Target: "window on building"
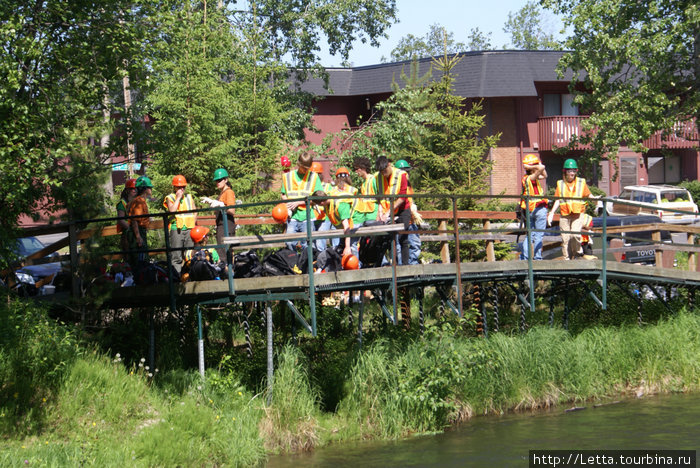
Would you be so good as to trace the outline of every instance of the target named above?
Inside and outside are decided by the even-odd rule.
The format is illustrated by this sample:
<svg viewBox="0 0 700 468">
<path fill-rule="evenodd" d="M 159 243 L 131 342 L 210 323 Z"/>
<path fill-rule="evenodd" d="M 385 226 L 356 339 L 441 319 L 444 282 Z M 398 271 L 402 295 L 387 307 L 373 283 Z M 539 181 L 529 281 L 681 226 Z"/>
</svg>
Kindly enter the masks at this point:
<svg viewBox="0 0 700 468">
<path fill-rule="evenodd" d="M 647 158 L 649 184 L 678 184 L 681 180 L 681 170 L 680 172 L 681 158 L 677 155 L 670 155 L 666 156 L 651 156 Z"/>
<path fill-rule="evenodd" d="M 638 158 L 621 157 L 620 160 L 620 183 L 622 187 L 632 185 L 636 185 L 638 182 L 638 175 L 637 171 L 638 163 Z"/>
<path fill-rule="evenodd" d="M 544 116 L 555 116 L 559 115 L 570 116 L 575 116 L 579 115 L 578 109 L 578 105 L 574 103 L 574 96 L 571 94 L 543 94 Z"/>
</svg>

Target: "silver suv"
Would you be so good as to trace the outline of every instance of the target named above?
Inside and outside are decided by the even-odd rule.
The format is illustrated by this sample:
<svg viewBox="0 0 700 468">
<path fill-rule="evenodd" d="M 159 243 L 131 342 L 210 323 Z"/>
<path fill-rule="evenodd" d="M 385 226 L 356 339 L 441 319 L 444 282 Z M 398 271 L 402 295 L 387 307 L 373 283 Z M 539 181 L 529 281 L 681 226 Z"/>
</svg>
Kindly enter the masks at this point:
<svg viewBox="0 0 700 468">
<path fill-rule="evenodd" d="M 698 208 L 687 189 L 669 185 L 635 185 L 624 187 L 620 195 L 606 202 L 607 213 L 612 216 L 641 215 L 652 215 L 659 216 L 664 223 L 683 224 L 688 224 L 700 221 L 698 214 Z M 603 202 L 599 201 L 596 209 L 596 213 L 602 213 Z M 684 214 L 669 210 L 683 210 Z M 617 200 L 626 202 L 620 204 Z"/>
</svg>

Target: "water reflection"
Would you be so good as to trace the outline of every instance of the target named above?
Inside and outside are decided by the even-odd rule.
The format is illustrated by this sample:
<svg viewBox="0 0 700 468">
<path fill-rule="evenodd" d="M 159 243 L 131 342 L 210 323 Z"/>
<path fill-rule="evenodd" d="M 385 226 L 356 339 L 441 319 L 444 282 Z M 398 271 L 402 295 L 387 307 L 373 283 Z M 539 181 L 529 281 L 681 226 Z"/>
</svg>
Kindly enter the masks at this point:
<svg viewBox="0 0 700 468">
<path fill-rule="evenodd" d="M 563 407 L 545 412 L 476 418 L 450 432 L 434 436 L 419 437 L 392 443 L 362 443 L 327 447 L 310 454 L 272 457 L 267 463 L 267 468 L 279 468 L 297 466 L 342 468 L 347 467 L 476 467 L 527 466 L 529 449 L 697 449 L 700 441 L 700 395 L 673 395 L 624 401 L 597 407 L 589 403 L 583 411 L 565 412 Z"/>
</svg>

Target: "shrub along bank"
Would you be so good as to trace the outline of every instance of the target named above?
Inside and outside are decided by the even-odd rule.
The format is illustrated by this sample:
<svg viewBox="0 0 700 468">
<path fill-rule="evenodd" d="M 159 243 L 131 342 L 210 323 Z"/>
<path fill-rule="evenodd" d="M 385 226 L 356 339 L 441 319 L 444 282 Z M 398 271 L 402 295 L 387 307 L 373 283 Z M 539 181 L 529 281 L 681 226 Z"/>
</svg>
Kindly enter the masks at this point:
<svg viewBox="0 0 700 468">
<path fill-rule="evenodd" d="M 119 356 L 108 356 L 80 342 L 78 332 L 52 320 L 39 307 L 8 298 L 0 306 L 0 428 L 4 448 L 0 455 L 1 466 L 48 465 L 151 466 L 156 465 L 247 466 L 263 460 L 269 451 L 307 450 L 330 442 L 366 438 L 398 438 L 412 433 L 436 431 L 477 414 L 544 407 L 561 403 L 633 393 L 696 391 L 700 383 L 700 315 L 684 312 L 649 327 L 593 327 L 575 336 L 559 329 L 535 328 L 520 337 L 494 333 L 489 340 L 461 336 L 459 322 L 443 321 L 430 328 L 424 337 L 407 341 L 379 340 L 356 355 L 344 381 L 343 396 L 334 413 L 321 411 L 320 385 L 309 378 L 310 363 L 296 347 L 283 347 L 278 354 L 274 389 L 271 396 L 243 386 L 238 371 L 225 365 L 209 371 L 204 383 L 194 371 L 149 369 L 141 360 L 126 365 Z"/>
</svg>

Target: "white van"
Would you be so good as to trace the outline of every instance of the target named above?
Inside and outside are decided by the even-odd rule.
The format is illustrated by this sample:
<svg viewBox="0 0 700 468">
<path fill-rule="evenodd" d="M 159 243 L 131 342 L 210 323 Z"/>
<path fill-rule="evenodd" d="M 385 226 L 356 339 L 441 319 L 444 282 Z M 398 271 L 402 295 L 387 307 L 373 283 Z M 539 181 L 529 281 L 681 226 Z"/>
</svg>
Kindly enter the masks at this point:
<svg viewBox="0 0 700 468">
<path fill-rule="evenodd" d="M 680 187 L 668 185 L 634 185 L 624 187 L 620 195 L 606 202 L 606 209 L 609 215 L 614 216 L 639 215 L 652 215 L 659 216 L 664 223 L 683 224 L 690 224 L 699 221 L 698 208 L 687 189 Z M 601 214 L 603 201 L 599 201 L 596 212 Z M 681 210 L 686 213 L 680 213 L 667 210 Z M 616 203 L 618 199 L 627 203 Z"/>
</svg>

